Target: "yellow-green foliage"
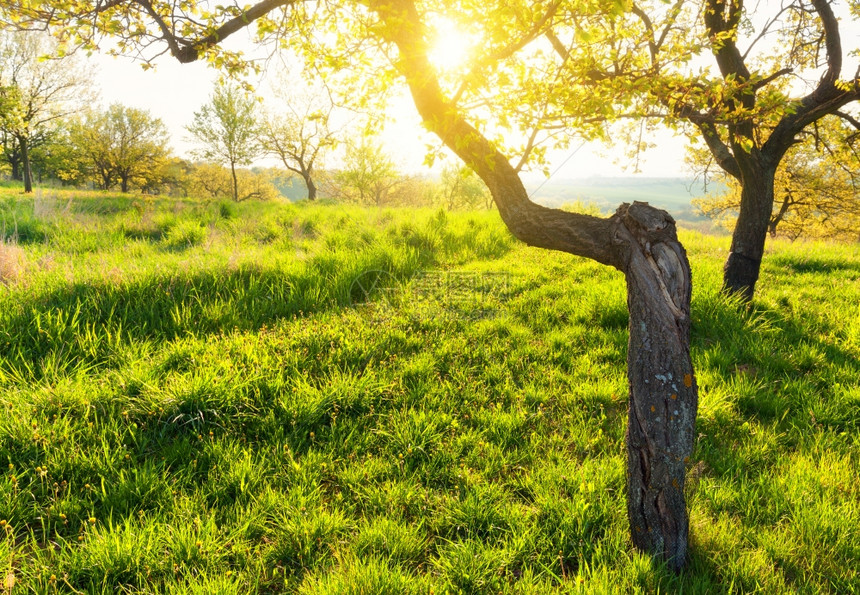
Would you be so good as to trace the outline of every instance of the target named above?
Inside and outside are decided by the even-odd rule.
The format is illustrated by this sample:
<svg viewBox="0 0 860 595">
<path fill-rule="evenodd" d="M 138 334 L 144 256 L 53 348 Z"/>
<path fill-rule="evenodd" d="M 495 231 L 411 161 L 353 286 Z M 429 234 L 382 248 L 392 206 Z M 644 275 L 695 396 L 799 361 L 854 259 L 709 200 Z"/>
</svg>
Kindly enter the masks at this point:
<svg viewBox="0 0 860 595">
<path fill-rule="evenodd" d="M 838 118 L 824 119 L 817 129 L 820 136 L 807 139 L 791 148 L 777 169 L 774 187 L 774 200 L 769 229 L 772 236 L 783 236 L 791 239 L 804 238 L 855 242 L 860 240 L 860 201 L 857 190 L 860 179 L 860 160 L 857 153 L 857 136 L 840 124 Z M 693 201 L 694 205 L 704 214 L 714 219 L 730 232 L 733 228 L 741 205 L 741 186 L 739 182 L 722 173 L 718 178 L 729 187 L 725 192 Z M 701 152 L 693 152 L 693 160 L 702 158 Z"/>
</svg>

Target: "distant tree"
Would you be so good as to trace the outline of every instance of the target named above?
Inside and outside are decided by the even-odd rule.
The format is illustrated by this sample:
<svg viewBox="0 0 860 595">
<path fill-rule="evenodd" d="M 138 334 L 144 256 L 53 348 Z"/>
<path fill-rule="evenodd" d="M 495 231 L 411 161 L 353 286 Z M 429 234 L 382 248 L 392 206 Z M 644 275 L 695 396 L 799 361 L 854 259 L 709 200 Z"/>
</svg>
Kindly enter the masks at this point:
<svg viewBox="0 0 860 595">
<path fill-rule="evenodd" d="M 358 142 L 349 144 L 344 159 L 344 168 L 335 175 L 335 180 L 339 187 L 340 194 L 347 199 L 364 204 L 383 205 L 390 194 L 402 181 L 394 163 L 384 151 L 381 146 L 368 139 L 364 138 Z"/>
<path fill-rule="evenodd" d="M 25 192 L 32 192 L 31 150 L 50 137 L 50 130 L 61 119 L 75 112 L 89 99 L 90 77 L 74 55 L 58 58 L 59 47 L 54 38 L 37 31 L 1 31 L 0 36 L 0 130 L 3 136 L 4 155 L 11 164 L 14 176 L 19 174 L 25 185 Z"/>
<path fill-rule="evenodd" d="M 11 179 L 24 182 L 22 145 L 17 137 L 11 130 L 0 128 L 0 145 L 2 145 L 2 158 L 9 166 Z M 36 131 L 30 135 L 26 148 L 30 163 L 31 177 L 37 160 L 35 154 L 38 148 L 45 144 L 50 143 L 55 136 L 56 130 L 51 127 Z M 15 89 L 7 89 L 5 93 L 1 90 L 0 95 L 6 95 L 8 105 L 15 102 L 16 93 Z"/>
<path fill-rule="evenodd" d="M 470 168 L 463 166 L 449 166 L 443 169 L 440 182 L 443 203 L 447 209 L 452 210 L 459 208 L 489 208 L 492 204 L 492 196 L 484 183 Z"/>
<path fill-rule="evenodd" d="M 40 142 L 33 151 L 32 160 L 34 169 L 37 178 L 41 177 L 60 181 L 64 184 L 82 185 L 92 181 L 92 169 L 88 159 L 72 142 L 71 133 L 76 119 L 62 119 L 53 130 L 47 142 Z"/>
<path fill-rule="evenodd" d="M 787 152 L 775 174 L 774 191 L 775 198 L 768 225 L 768 232 L 773 237 L 781 234 L 793 239 L 802 237 L 854 241 L 860 240 L 860 133 L 842 119 L 833 116 L 823 119 Z M 728 189 L 720 194 L 694 200 L 694 205 L 704 214 L 716 220 L 731 231 L 735 227 L 742 200 L 742 187 L 734 178 L 717 172 L 717 180 L 727 185 Z"/>
<path fill-rule="evenodd" d="M 177 157 L 169 157 L 166 161 L 162 169 L 160 178 L 157 182 L 157 186 L 153 184 L 148 185 L 143 189 L 148 192 L 159 193 L 165 193 L 173 196 L 188 197 L 192 186 L 192 173 L 195 167 L 191 163 L 184 159 Z"/>
<path fill-rule="evenodd" d="M 142 188 L 158 180 L 169 154 L 167 129 L 161 120 L 150 115 L 148 111 L 113 103 L 107 110 L 90 112 L 71 129 L 71 141 L 80 152 L 87 156 L 99 178 L 102 188 L 107 189 L 118 183 L 122 192 L 128 192 L 132 184 Z"/>
<path fill-rule="evenodd" d="M 283 108 L 282 112 L 268 112 L 260 129 L 260 142 L 265 152 L 278 158 L 286 168 L 302 177 L 307 188 L 307 200 L 315 200 L 317 196 L 317 186 L 314 179 L 314 169 L 324 152 L 337 144 L 336 133 L 330 126 L 331 115 L 334 107 L 330 97 L 320 90 L 310 91 L 306 89 L 291 93 L 276 90 L 275 94 Z"/>
<path fill-rule="evenodd" d="M 215 90 L 209 102 L 194 114 L 193 123 L 186 128 L 200 146 L 193 154 L 203 160 L 228 165 L 231 173 L 232 181 L 232 199 L 238 202 L 240 198 L 237 166 L 250 165 L 253 160 L 262 153 L 258 140 L 257 107 L 256 100 L 234 85 L 219 85 Z"/>
<path fill-rule="evenodd" d="M 190 182 L 189 191 L 192 195 L 203 198 L 231 198 L 237 202 L 254 199 L 259 200 L 272 200 L 282 196 L 275 186 L 269 170 L 251 170 L 244 168 L 229 170 L 217 163 L 201 162 L 193 164 L 189 173 Z"/>
</svg>

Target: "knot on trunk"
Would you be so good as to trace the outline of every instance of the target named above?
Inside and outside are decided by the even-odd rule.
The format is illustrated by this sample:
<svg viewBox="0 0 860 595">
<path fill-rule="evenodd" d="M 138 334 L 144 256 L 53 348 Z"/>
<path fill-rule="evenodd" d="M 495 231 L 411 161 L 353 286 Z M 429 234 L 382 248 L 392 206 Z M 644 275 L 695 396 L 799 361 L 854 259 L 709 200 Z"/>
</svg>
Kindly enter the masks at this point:
<svg viewBox="0 0 860 595">
<path fill-rule="evenodd" d="M 616 235 L 618 244 L 624 247 L 625 254 L 623 260 L 627 265 L 626 274 L 637 274 L 652 279 L 651 290 L 657 290 L 665 299 L 665 303 L 671 307 L 674 320 L 684 328 L 688 322 L 691 284 L 686 256 L 677 239 L 675 221 L 667 211 L 650 206 L 644 202 L 635 201 L 631 204 L 625 203 L 619 206 L 615 216 L 621 227 Z"/>
<path fill-rule="evenodd" d="M 625 226 L 643 247 L 655 241 L 667 239 L 674 240 L 676 236 L 675 229 L 675 221 L 667 211 L 656 208 L 644 202 L 635 201 L 631 204 L 624 203 L 619 206 L 616 212 Z"/>
</svg>

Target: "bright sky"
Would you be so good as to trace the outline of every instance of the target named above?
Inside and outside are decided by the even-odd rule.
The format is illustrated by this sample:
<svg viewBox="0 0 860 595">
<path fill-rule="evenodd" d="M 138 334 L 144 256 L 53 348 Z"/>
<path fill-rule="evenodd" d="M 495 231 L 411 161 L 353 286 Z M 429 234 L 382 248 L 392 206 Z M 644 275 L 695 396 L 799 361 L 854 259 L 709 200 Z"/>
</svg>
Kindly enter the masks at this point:
<svg viewBox="0 0 860 595">
<path fill-rule="evenodd" d="M 147 110 L 154 116 L 162 119 L 172 134 L 172 147 L 177 154 L 187 156 L 192 146 L 184 127 L 190 123 L 195 112 L 208 101 L 219 73 L 202 63 L 181 64 L 165 57 L 158 61 L 156 68 L 144 71 L 138 63 L 126 58 L 116 58 L 96 54 L 90 58 L 97 67 L 96 81 L 101 90 L 102 101 L 105 106 L 114 102 Z M 391 106 L 391 122 L 382 134 L 382 141 L 401 169 L 410 172 L 427 171 L 423 164 L 427 144 L 435 139 L 423 129 L 410 99 L 404 98 Z M 584 145 L 566 162 L 579 143 L 568 151 L 551 156 L 550 171 L 560 168 L 555 178 L 624 175 L 634 174 L 632 164 L 625 173 L 611 151 L 598 144 Z M 660 140 L 660 151 L 648 151 L 640 162 L 641 176 L 683 176 L 684 141 L 667 133 Z M 262 91 L 266 84 L 265 80 L 259 87 Z"/>
</svg>

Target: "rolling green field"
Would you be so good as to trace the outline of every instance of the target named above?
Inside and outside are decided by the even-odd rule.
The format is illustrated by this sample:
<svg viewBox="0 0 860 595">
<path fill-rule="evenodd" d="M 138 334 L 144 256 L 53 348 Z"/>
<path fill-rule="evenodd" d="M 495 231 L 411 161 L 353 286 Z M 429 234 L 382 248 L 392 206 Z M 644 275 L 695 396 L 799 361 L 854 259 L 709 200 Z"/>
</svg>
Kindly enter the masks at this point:
<svg viewBox="0 0 860 595">
<path fill-rule="evenodd" d="M 510 236 L 496 214 L 366 209 L 328 204 L 234 204 L 49 191 L 28 199 L 7 188 L 0 191 L 0 408 L 0 589 L 7 593 L 318 593 L 325 594 L 562 593 L 858 593 L 860 583 L 860 246 L 771 242 L 753 307 L 741 308 L 718 292 L 728 240 L 682 232 L 693 267 L 693 356 L 701 392 L 696 452 L 689 469 L 692 553 L 688 568 L 680 577 L 632 549 L 627 535 L 624 478 L 626 308 L 623 276 L 580 258 L 525 247 Z"/>
</svg>

